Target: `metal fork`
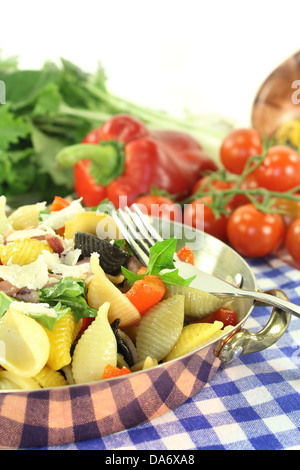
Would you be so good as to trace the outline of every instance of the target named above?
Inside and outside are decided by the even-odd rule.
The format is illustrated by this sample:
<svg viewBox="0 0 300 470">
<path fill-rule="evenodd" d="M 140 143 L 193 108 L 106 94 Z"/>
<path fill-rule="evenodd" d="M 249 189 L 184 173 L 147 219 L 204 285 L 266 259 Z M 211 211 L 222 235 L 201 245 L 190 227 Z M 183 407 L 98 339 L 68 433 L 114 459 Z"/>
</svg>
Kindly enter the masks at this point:
<svg viewBox="0 0 300 470">
<path fill-rule="evenodd" d="M 196 276 L 194 280 L 191 282 L 190 286 L 220 296 L 230 296 L 251 298 L 262 303 L 277 307 L 299 318 L 300 318 L 300 307 L 284 298 L 270 294 L 266 292 L 248 290 L 237 287 L 228 282 L 200 270 L 191 264 L 183 262 L 175 254 L 174 261 L 175 266 L 179 271 L 179 275 L 185 278 Z M 111 214 L 124 238 L 127 242 L 135 255 L 145 267 L 149 260 L 149 252 L 151 247 L 158 241 L 164 240 L 157 231 L 149 222 L 147 218 L 135 203 L 130 208 L 125 206 L 124 210 L 112 211 Z"/>
</svg>

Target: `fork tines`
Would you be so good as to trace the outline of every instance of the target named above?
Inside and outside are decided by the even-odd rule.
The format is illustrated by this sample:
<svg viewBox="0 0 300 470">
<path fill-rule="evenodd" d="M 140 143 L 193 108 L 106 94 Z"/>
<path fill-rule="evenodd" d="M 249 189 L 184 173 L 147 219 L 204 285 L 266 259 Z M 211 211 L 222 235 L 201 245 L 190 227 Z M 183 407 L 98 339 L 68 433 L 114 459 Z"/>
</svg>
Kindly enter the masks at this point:
<svg viewBox="0 0 300 470">
<path fill-rule="evenodd" d="M 121 208 L 111 214 L 124 238 L 130 246 L 133 252 L 143 265 L 147 266 L 149 259 L 149 250 L 158 240 L 162 240 L 159 234 L 149 222 L 147 218 L 136 204 L 133 204 L 130 208 L 126 206 L 123 211 Z"/>
</svg>

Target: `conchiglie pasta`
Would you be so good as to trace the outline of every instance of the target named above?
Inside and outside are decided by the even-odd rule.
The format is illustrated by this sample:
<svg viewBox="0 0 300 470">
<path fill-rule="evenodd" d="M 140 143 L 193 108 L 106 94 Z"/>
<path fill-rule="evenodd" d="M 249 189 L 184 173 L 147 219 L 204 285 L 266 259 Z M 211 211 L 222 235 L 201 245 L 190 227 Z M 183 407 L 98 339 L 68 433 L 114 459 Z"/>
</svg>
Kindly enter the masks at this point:
<svg viewBox="0 0 300 470">
<path fill-rule="evenodd" d="M 6 211 L 5 206 L 6 208 L 6 197 L 2 195 L 1 197 L 0 195 L 0 234 L 3 235 L 7 230 L 9 226 L 8 217 L 7 219 Z"/>
<path fill-rule="evenodd" d="M 65 230 L 64 235 L 66 239 L 71 239 L 74 237 L 76 232 L 84 232 L 94 234 L 92 235 L 97 235 L 102 238 L 117 239 L 119 238 L 119 231 L 113 218 L 107 214 L 93 211 L 85 211 L 75 216 L 74 219 L 70 220 L 65 223 Z M 107 237 L 104 236 L 107 234 Z"/>
<path fill-rule="evenodd" d="M 130 370 L 133 372 L 135 372 L 141 370 L 145 370 L 158 365 L 158 363 L 157 359 L 154 359 L 149 356 L 145 358 L 146 359 L 139 362 L 133 366 L 132 366 Z"/>
<path fill-rule="evenodd" d="M 46 209 L 46 202 L 41 202 L 43 203 L 38 203 L 34 204 L 21 206 L 9 215 L 8 220 L 14 230 L 20 230 L 28 228 L 37 226 L 39 223 L 39 217 L 40 211 Z"/>
<path fill-rule="evenodd" d="M 52 332 L 48 328 L 44 328 L 49 340 L 50 346 L 50 351 L 48 360 L 47 364 L 51 369 L 56 370 L 62 369 L 66 365 L 70 364 L 71 360 L 71 355 L 70 353 L 71 347 L 77 336 L 81 325 L 81 321 L 76 323 L 73 313 L 69 311 L 60 318 L 56 323 Z"/>
<path fill-rule="evenodd" d="M 175 295 L 161 302 L 148 310 L 141 320 L 137 328 L 136 345 L 138 355 L 140 362 L 149 356 L 159 361 L 168 354 L 176 342 L 183 328 L 184 314 L 184 296 L 180 295 Z"/>
<path fill-rule="evenodd" d="M 166 288 L 166 292 L 165 297 L 169 297 L 178 294 L 184 295 L 184 299 L 185 319 L 202 319 L 214 312 L 224 305 L 226 303 L 232 300 L 234 298 L 231 296 L 227 296 L 222 298 L 195 288 L 185 286 L 173 285 L 167 285 Z"/>
<path fill-rule="evenodd" d="M 116 366 L 117 362 L 117 344 L 115 336 L 108 320 L 108 312 L 111 305 L 106 301 L 99 309 L 95 319 L 84 332 L 78 341 L 73 354 L 72 369 L 73 377 L 76 384 L 94 381 L 102 379 L 104 369 L 106 365 Z"/>
<path fill-rule="evenodd" d="M 48 337 L 43 328 L 38 322 L 15 309 L 10 307 L 0 320 L 0 341 L 4 348 L 1 348 L 0 364 L 7 370 L 12 372 L 21 377 L 29 378 L 35 376 L 44 366 L 48 360 L 50 348 Z"/>
<path fill-rule="evenodd" d="M 49 388 L 63 386 L 68 385 L 68 383 L 62 374 L 56 370 L 52 370 L 48 365 L 45 365 L 44 367 L 34 378 L 39 385 L 43 388 Z"/>
<path fill-rule="evenodd" d="M 19 389 L 24 390 L 32 390 L 41 388 L 37 382 L 32 378 L 24 378 L 17 375 L 9 371 L 5 370 L 1 371 L 0 372 L 0 390 L 15 390 Z"/>
<path fill-rule="evenodd" d="M 0 258 L 3 265 L 12 264 L 17 264 L 21 266 L 29 264 L 37 260 L 40 254 L 41 254 L 45 251 L 53 252 L 52 248 L 45 241 L 39 240 L 32 238 L 25 238 L 23 239 L 18 239 L 6 245 L 0 245 Z"/>
<path fill-rule="evenodd" d="M 219 321 L 215 321 L 214 323 L 194 323 L 184 326 L 180 335 L 177 341 L 172 349 L 164 359 L 164 362 L 172 360 L 177 358 L 202 347 L 212 341 L 224 334 L 224 331 L 221 331 L 223 327 L 223 323 Z"/>
<path fill-rule="evenodd" d="M 130 301 L 107 277 L 99 264 L 99 258 L 97 254 L 93 253 L 90 260 L 93 276 L 89 284 L 88 289 L 87 297 L 89 305 L 97 309 L 106 301 L 110 303 L 110 307 L 108 316 L 110 324 L 111 323 L 118 318 L 120 319 L 120 327 L 131 325 L 138 322 L 140 318 L 140 314 Z"/>
</svg>

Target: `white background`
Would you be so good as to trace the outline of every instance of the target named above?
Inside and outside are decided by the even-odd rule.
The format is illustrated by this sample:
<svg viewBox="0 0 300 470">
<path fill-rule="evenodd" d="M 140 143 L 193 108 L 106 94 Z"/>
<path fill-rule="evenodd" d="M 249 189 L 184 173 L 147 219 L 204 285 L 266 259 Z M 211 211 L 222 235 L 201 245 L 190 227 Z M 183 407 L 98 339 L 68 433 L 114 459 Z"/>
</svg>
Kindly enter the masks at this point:
<svg viewBox="0 0 300 470">
<path fill-rule="evenodd" d="M 275 66 L 300 48 L 300 0 L 254 0 L 250 1 L 224 0 L 97 0 L 53 0 L 49 2 L 33 0 L 0 1 L 0 47 L 4 56 L 19 55 L 21 66 L 39 68 L 47 58 L 58 61 L 61 56 L 73 61 L 88 71 L 94 72 L 99 61 L 103 64 L 108 78 L 107 87 L 114 93 L 153 108 L 161 108 L 178 115 L 186 108 L 197 114 L 214 113 L 227 116 L 240 125 L 248 125 L 253 99 L 258 87 Z"/>
</svg>

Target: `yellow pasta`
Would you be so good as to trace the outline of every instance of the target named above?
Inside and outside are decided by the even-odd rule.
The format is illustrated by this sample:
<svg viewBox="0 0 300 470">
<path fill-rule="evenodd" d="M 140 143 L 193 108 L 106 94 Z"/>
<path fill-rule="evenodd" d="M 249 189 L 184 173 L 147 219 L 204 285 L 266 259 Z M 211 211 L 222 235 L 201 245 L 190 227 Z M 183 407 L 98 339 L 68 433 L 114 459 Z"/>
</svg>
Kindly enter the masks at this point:
<svg viewBox="0 0 300 470">
<path fill-rule="evenodd" d="M 1 352 L 0 363 L 5 369 L 12 372 L 21 377 L 29 378 L 35 376 L 44 366 L 48 360 L 50 348 L 48 337 L 43 328 L 38 322 L 26 315 L 11 307 L 10 307 L 0 320 L 0 343 L 5 346 Z"/>
<path fill-rule="evenodd" d="M 111 305 L 106 301 L 99 309 L 95 319 L 84 332 L 78 341 L 74 351 L 72 363 L 72 371 L 74 380 L 76 384 L 94 381 L 102 379 L 104 369 L 106 365 L 116 366 L 117 362 L 117 344 L 115 336 L 108 320 L 108 312 Z"/>
<path fill-rule="evenodd" d="M 7 230 L 9 226 L 8 217 L 7 219 L 6 211 L 5 206 L 6 208 L 6 197 L 2 195 L 1 197 L 0 195 L 0 234 L 3 235 Z"/>
<path fill-rule="evenodd" d="M 43 203 L 38 203 L 29 205 L 25 205 L 18 208 L 13 213 L 9 215 L 8 220 L 14 230 L 20 230 L 28 228 L 37 226 L 39 223 L 39 217 L 40 211 L 46 208 L 46 203 L 42 202 Z"/>
<path fill-rule="evenodd" d="M 0 258 L 3 265 L 12 264 L 17 264 L 21 266 L 29 264 L 37 260 L 40 254 L 41 254 L 45 251 L 53 252 L 52 248 L 50 247 L 48 243 L 42 240 L 38 240 L 33 238 L 25 238 L 23 239 L 18 239 L 6 245 L 0 245 Z"/>
<path fill-rule="evenodd" d="M 168 353 L 164 359 L 164 362 L 172 360 L 198 349 L 216 338 L 214 336 L 217 332 L 220 337 L 219 331 L 220 332 L 223 326 L 223 323 L 219 321 L 215 321 L 214 323 L 194 323 L 184 326 L 180 335 L 172 350 Z M 223 334 L 224 332 L 220 333 Z"/>
<path fill-rule="evenodd" d="M 70 220 L 65 223 L 65 230 L 64 235 L 66 239 L 72 239 L 75 235 L 76 232 L 83 232 L 90 233 L 94 235 L 97 235 L 102 238 L 119 239 L 119 231 L 113 218 L 107 214 L 93 211 L 86 211 L 77 215 L 74 219 Z M 111 235 L 107 237 L 104 236 L 107 234 Z"/>
<path fill-rule="evenodd" d="M 89 305 L 97 309 L 106 301 L 110 303 L 109 316 L 108 316 L 110 324 L 111 323 L 118 318 L 120 319 L 120 327 L 131 325 L 139 321 L 140 315 L 138 311 L 124 294 L 112 283 L 109 280 L 102 269 L 99 264 L 99 258 L 97 254 L 93 253 L 90 260 L 93 276 L 89 284 L 88 289 L 87 297 Z"/>
<path fill-rule="evenodd" d="M 141 320 L 137 328 L 136 345 L 138 356 L 140 361 L 145 359 L 149 356 L 159 361 L 168 354 L 177 340 L 183 328 L 184 314 L 184 296 L 180 295 L 175 295 L 161 302 L 148 310 Z"/>
<path fill-rule="evenodd" d="M 43 388 L 57 387 L 62 386 L 68 385 L 68 383 L 62 374 L 56 370 L 52 370 L 48 365 L 45 365 L 44 367 L 34 378 L 39 385 Z"/>
<path fill-rule="evenodd" d="M 77 336 L 82 322 L 80 321 L 76 323 L 73 313 L 69 311 L 60 318 L 55 324 L 53 332 L 46 328 L 44 328 L 49 340 L 50 348 L 49 358 L 48 359 L 47 364 L 51 369 L 56 370 L 62 369 L 66 365 L 70 364 L 71 360 L 71 355 L 70 353 L 71 347 Z"/>
<path fill-rule="evenodd" d="M 157 359 L 155 359 L 149 356 L 147 356 L 146 359 L 139 362 L 131 367 L 131 371 L 134 372 L 141 370 L 145 370 L 147 369 L 158 365 L 158 363 Z"/>
<path fill-rule="evenodd" d="M 185 319 L 200 319 L 204 318 L 217 310 L 225 304 L 233 299 L 232 295 L 222 298 L 195 288 L 185 286 L 173 285 L 167 285 L 166 288 L 166 292 L 165 297 L 169 297 L 178 294 L 184 295 L 185 300 L 184 304 L 185 314 Z"/>
<path fill-rule="evenodd" d="M 0 370 L 0 389 L 3 390 L 12 390 L 16 389 L 27 390 L 32 390 L 41 388 L 37 382 L 32 378 L 24 378 L 6 370 L 2 370 L 1 372 Z"/>
</svg>

